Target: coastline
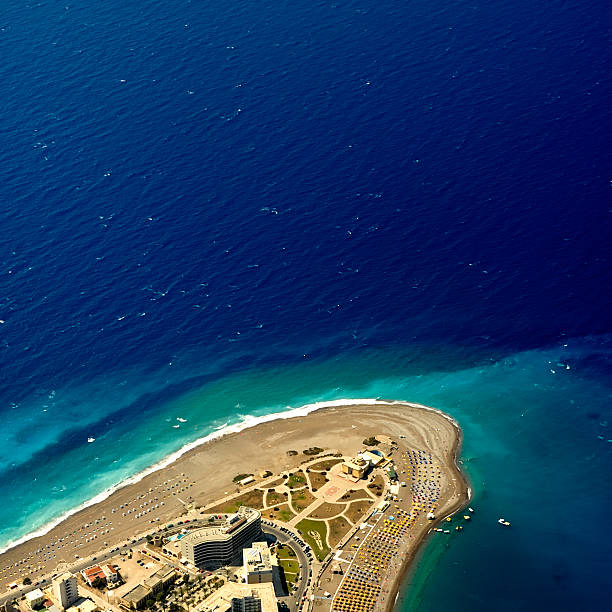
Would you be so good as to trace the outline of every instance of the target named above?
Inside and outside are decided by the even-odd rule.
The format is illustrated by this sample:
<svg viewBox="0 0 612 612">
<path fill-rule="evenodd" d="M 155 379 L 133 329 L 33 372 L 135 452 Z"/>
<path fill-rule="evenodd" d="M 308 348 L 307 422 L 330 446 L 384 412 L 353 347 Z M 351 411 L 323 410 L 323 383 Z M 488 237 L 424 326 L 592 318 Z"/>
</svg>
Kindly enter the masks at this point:
<svg viewBox="0 0 612 612">
<path fill-rule="evenodd" d="M 101 503 L 122 489 L 139 483 L 148 476 L 164 469 L 177 461 L 185 455 L 201 446 L 218 440 L 226 436 L 244 431 L 261 424 L 278 420 L 289 419 L 310 414 L 312 412 L 340 406 L 381 404 L 408 403 L 399 401 L 371 399 L 343 399 L 312 403 L 294 408 L 257 417 L 250 415 L 243 416 L 241 420 L 232 424 L 227 424 L 206 435 L 186 444 L 150 466 L 125 479 L 87 500 L 37 529 L 9 542 L 0 549 L 0 556 L 12 549 L 38 537 L 42 537 L 71 517 L 97 504 Z"/>
<path fill-rule="evenodd" d="M 205 506 L 229 493 L 236 494 L 230 476 L 243 470 L 274 466 L 275 473 L 296 465 L 279 444 L 293 444 L 300 450 L 318 442 L 328 450 L 340 450 L 349 454 L 361 445 L 361 440 L 369 434 L 398 434 L 413 425 L 423 444 L 431 433 L 426 423 L 433 423 L 440 417 L 452 425 L 453 437 L 446 441 L 452 445 L 443 449 L 446 463 L 452 467 L 452 475 L 460 480 L 463 494 L 450 510 L 445 508 L 445 516 L 464 506 L 469 498 L 469 486 L 457 463 L 462 441 L 461 429 L 456 421 L 440 410 L 419 404 L 397 400 L 355 399 L 321 402 L 259 417 L 247 417 L 238 423 L 227 426 L 190 443 L 148 468 L 117 485 L 113 490 L 106 491 L 48 526 L 43 534 L 34 534 L 0 553 L 0 558 L 3 562 L 8 558 L 16 559 L 54 539 L 96 522 L 104 516 L 105 520 L 129 497 L 151 495 L 172 480 L 186 482 L 197 472 L 199 481 L 182 486 L 181 491 L 193 486 L 200 491 L 197 503 Z M 401 585 L 418 552 L 434 525 L 428 522 L 428 528 L 417 534 L 410 555 L 405 558 L 400 570 L 391 579 L 391 589 L 384 608 L 392 611 Z M 127 524 L 128 519 L 119 519 L 111 529 L 118 529 L 113 533 L 106 531 L 109 546 L 152 528 L 144 522 Z M 164 522 L 182 514 L 184 501 L 172 493 L 163 512 L 159 510 Z M 102 548 L 102 541 L 79 550 L 82 558 Z M 201 473 L 216 461 L 220 467 L 202 478 Z M 238 443 L 243 456 L 235 457 Z M 74 559 L 64 558 L 64 564 L 69 565 Z"/>
<path fill-rule="evenodd" d="M 437 409 L 420 404 L 401 400 L 384 400 L 377 398 L 366 398 L 352 399 L 351 398 L 316 402 L 278 412 L 274 412 L 258 417 L 246 415 L 238 422 L 226 425 L 210 433 L 184 445 L 170 454 L 146 468 L 110 487 L 38 528 L 14 540 L 10 541 L 0 548 L 0 556 L 21 545 L 33 539 L 44 536 L 68 519 L 89 508 L 103 502 L 122 489 L 138 483 L 151 474 L 165 469 L 188 453 L 203 445 L 208 444 L 229 435 L 239 433 L 264 423 L 304 416 L 316 411 L 321 411 L 336 407 L 349 406 L 382 405 L 405 405 L 435 412 L 452 422 L 461 433 L 459 425 L 451 416 Z"/>
<path fill-rule="evenodd" d="M 456 421 L 449 416 L 442 412 L 447 417 L 452 421 L 457 433 L 457 437 L 453 451 L 453 460 L 452 464 L 458 476 L 463 479 L 466 487 L 465 498 L 459 501 L 442 516 L 431 522 L 429 528 L 423 532 L 417 540 L 410 556 L 405 557 L 402 567 L 398 573 L 391 591 L 384 612 L 392 612 L 397 606 L 400 590 L 408 575 L 416 569 L 414 563 L 423 551 L 426 544 L 434 529 L 444 521 L 446 517 L 454 514 L 469 503 L 472 498 L 472 489 L 470 486 L 465 473 L 460 468 L 458 462 L 462 446 L 463 438 L 463 431 Z"/>
</svg>

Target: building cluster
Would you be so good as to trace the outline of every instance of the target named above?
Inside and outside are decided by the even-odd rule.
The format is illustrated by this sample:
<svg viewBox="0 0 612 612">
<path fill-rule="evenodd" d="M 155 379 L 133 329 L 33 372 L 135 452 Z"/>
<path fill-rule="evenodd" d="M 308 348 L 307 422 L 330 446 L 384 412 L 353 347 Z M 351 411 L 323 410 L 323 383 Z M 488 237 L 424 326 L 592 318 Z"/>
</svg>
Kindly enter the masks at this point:
<svg viewBox="0 0 612 612">
<path fill-rule="evenodd" d="M 52 581 L 51 592 L 43 592 L 39 587 L 26 593 L 25 598 L 29 606 L 33 610 L 40 610 L 44 609 L 48 612 L 94 612 L 98 610 L 98 606 L 91 599 L 80 597 L 77 586 L 77 578 L 72 574 L 67 572 L 56 577 Z"/>
<path fill-rule="evenodd" d="M 342 474 L 346 477 L 358 480 L 363 479 L 369 472 L 372 468 L 381 466 L 387 460 L 381 451 L 375 450 L 373 451 L 367 450 L 362 452 L 361 452 L 354 458 L 346 460 L 342 463 L 341 470 Z"/>
<path fill-rule="evenodd" d="M 372 612 L 381 607 L 385 596 L 384 585 L 390 570 L 396 571 L 400 566 L 404 548 L 418 519 L 424 514 L 430 519 L 436 518 L 433 513 L 438 506 L 438 502 L 441 492 L 441 468 L 434 459 L 431 452 L 424 450 L 407 450 L 402 455 L 402 473 L 410 472 L 410 499 L 405 508 L 395 505 L 393 511 L 388 511 L 389 501 L 384 501 L 378 509 L 382 514 L 365 539 L 358 545 L 356 553 L 339 586 L 332 601 L 331 612 Z M 405 482 L 400 483 L 394 465 L 389 461 L 385 466 L 389 479 L 390 499 L 397 500 L 400 488 L 406 486 Z"/>
<path fill-rule="evenodd" d="M 104 565 L 97 565 L 86 569 L 81 572 L 82 577 L 89 586 L 94 586 L 95 581 L 101 581 L 107 585 L 113 585 L 119 582 L 120 577 L 118 568 L 110 564 L 106 564 Z"/>
<path fill-rule="evenodd" d="M 273 583 L 273 563 L 267 544 L 258 540 L 261 536 L 261 514 L 257 510 L 242 506 L 234 514 L 212 514 L 202 518 L 207 525 L 182 534 L 180 539 L 181 559 L 189 568 L 203 570 L 213 570 L 225 566 L 242 564 L 244 575 L 244 584 L 227 583 L 212 594 L 200 607 L 203 612 L 207 610 L 241 612 L 276 612 L 277 606 Z M 126 593 L 119 599 L 119 605 L 126 610 L 141 610 L 150 599 L 154 599 L 158 593 L 164 591 L 178 578 L 179 574 L 172 566 L 166 565 Z"/>
<path fill-rule="evenodd" d="M 157 594 L 165 590 L 179 577 L 179 573 L 170 565 L 164 565 L 160 569 L 137 585 L 122 596 L 119 601 L 119 605 L 126 610 L 139 609 L 143 608 L 148 599 L 155 598 Z"/>
<path fill-rule="evenodd" d="M 270 582 L 259 584 L 240 584 L 231 582 L 225 584 L 211 595 L 205 602 L 201 609 L 204 612 L 278 612 L 278 606 L 274 589 L 273 584 Z"/>
</svg>

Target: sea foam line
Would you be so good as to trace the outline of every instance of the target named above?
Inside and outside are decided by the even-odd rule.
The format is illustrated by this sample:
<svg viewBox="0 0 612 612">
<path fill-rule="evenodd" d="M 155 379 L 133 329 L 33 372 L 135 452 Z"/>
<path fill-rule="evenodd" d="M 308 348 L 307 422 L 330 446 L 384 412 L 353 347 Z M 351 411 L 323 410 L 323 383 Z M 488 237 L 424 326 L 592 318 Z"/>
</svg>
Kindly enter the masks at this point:
<svg viewBox="0 0 612 612">
<path fill-rule="evenodd" d="M 122 488 L 137 483 L 147 476 L 170 465 L 186 453 L 202 445 L 230 434 L 237 433 L 266 422 L 303 416 L 320 409 L 352 405 L 383 405 L 404 404 L 437 412 L 450 419 L 448 415 L 438 410 L 422 405 L 399 400 L 365 399 L 343 399 L 323 401 L 304 405 L 297 408 L 288 407 L 283 412 L 276 412 L 261 416 L 245 415 L 238 422 L 223 427 L 205 436 L 187 444 L 158 462 L 130 477 L 106 489 L 102 492 L 47 523 L 38 529 L 8 543 L 0 549 L 1 554 L 34 538 L 44 535 L 71 516 L 87 508 L 103 501 Z"/>
<path fill-rule="evenodd" d="M 101 502 L 120 489 L 140 481 L 147 476 L 168 466 L 177 460 L 183 455 L 197 447 L 233 433 L 238 433 L 259 424 L 279 419 L 285 419 L 300 416 L 305 416 L 315 410 L 333 406 L 363 403 L 367 400 L 349 400 L 345 401 L 339 400 L 334 400 L 327 402 L 321 402 L 257 417 L 250 415 L 242 415 L 239 421 L 231 425 L 221 425 L 209 434 L 186 444 L 176 451 L 154 464 L 116 484 L 107 489 L 35 530 L 14 541 L 8 543 L 4 548 L 0 549 L 0 554 L 33 538 L 43 536 L 66 519 L 86 508 Z"/>
</svg>

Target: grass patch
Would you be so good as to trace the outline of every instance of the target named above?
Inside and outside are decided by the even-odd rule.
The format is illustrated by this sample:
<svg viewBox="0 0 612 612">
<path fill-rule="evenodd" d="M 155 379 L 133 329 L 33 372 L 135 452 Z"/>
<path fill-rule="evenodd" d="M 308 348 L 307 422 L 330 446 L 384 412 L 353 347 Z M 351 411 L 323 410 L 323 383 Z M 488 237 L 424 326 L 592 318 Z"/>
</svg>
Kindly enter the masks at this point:
<svg viewBox="0 0 612 612">
<path fill-rule="evenodd" d="M 329 481 L 324 473 L 310 471 L 308 475 L 310 480 L 311 486 L 314 489 L 319 489 L 325 485 Z"/>
<path fill-rule="evenodd" d="M 289 573 L 294 575 L 294 578 L 298 574 L 299 570 L 299 565 L 298 561 L 285 559 L 286 560 L 279 561 L 279 566 L 280 564 L 286 574 Z M 286 582 L 291 582 L 288 578 Z"/>
<path fill-rule="evenodd" d="M 340 499 L 343 501 L 348 502 L 361 499 L 371 499 L 367 492 L 362 489 L 358 490 L 351 490 L 344 494 Z"/>
<path fill-rule="evenodd" d="M 373 503 L 373 500 L 358 500 L 360 501 L 355 501 L 350 504 L 348 510 L 344 513 L 350 521 L 354 523 L 358 522 L 368 511 Z"/>
<path fill-rule="evenodd" d="M 246 506 L 258 509 L 263 508 L 263 491 L 256 489 L 233 498 L 222 504 L 216 506 L 207 510 L 208 513 L 233 513 L 237 511 L 240 506 Z"/>
<path fill-rule="evenodd" d="M 328 521 L 330 533 L 329 537 L 330 543 L 332 547 L 337 545 L 340 540 L 348 533 L 351 527 L 350 523 L 343 517 L 339 517 Z"/>
<path fill-rule="evenodd" d="M 295 517 L 295 513 L 291 509 L 287 503 L 281 505 L 270 508 L 261 512 L 262 516 L 264 518 L 281 522 L 287 522 Z M 275 510 L 276 507 L 279 510 Z"/>
<path fill-rule="evenodd" d="M 300 470 L 290 475 L 285 484 L 291 489 L 298 488 L 302 487 L 306 485 L 306 474 Z"/>
<path fill-rule="evenodd" d="M 341 459 L 333 458 L 335 459 L 330 459 L 318 462 L 309 466 L 309 469 L 314 470 L 322 471 L 326 471 L 330 469 L 335 465 L 343 461 Z"/>
<path fill-rule="evenodd" d="M 327 519 L 335 516 L 341 513 L 346 508 L 346 504 L 325 502 L 316 508 L 309 516 L 314 519 Z"/>
<path fill-rule="evenodd" d="M 284 544 L 279 544 L 276 550 L 276 554 L 278 559 L 296 559 L 297 556 L 294 550 L 290 545 Z"/>
<path fill-rule="evenodd" d="M 299 574 L 299 563 L 296 558 L 296 554 L 290 546 L 281 545 L 277 548 L 276 553 L 279 565 L 282 569 L 287 587 L 289 591 L 297 581 Z"/>
<path fill-rule="evenodd" d="M 304 539 L 312 549 L 315 555 L 320 561 L 324 560 L 330 550 L 326 542 L 327 529 L 326 524 L 322 521 L 308 519 L 304 519 L 297 524 L 297 527 Z"/>
<path fill-rule="evenodd" d="M 286 499 L 284 495 L 276 491 L 271 491 L 273 492 L 268 491 L 266 499 L 266 506 L 271 506 L 280 504 L 285 503 Z"/>
<path fill-rule="evenodd" d="M 290 587 L 297 581 L 297 577 L 299 572 L 299 564 L 297 561 L 285 559 L 281 561 L 279 559 L 279 564 L 283 569 L 285 576 L 286 581 L 289 587 Z"/>
<path fill-rule="evenodd" d="M 307 489 L 300 489 L 302 490 L 293 491 L 291 494 L 291 504 L 294 510 L 298 513 L 307 508 L 311 504 L 316 500 L 315 496 Z"/>
</svg>

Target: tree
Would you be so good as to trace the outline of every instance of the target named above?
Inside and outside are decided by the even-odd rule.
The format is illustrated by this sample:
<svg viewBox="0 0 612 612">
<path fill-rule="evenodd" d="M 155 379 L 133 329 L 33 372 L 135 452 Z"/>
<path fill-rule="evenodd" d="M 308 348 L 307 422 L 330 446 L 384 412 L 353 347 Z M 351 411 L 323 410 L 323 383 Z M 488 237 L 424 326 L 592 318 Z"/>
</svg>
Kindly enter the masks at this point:
<svg viewBox="0 0 612 612">
<path fill-rule="evenodd" d="M 101 591 L 105 588 L 106 584 L 105 580 L 98 576 L 91 582 L 91 586 Z"/>
<path fill-rule="evenodd" d="M 31 583 L 32 582 L 30 577 L 29 576 L 25 578 L 24 577 L 23 584 L 26 585 L 30 585 Z"/>
<path fill-rule="evenodd" d="M 375 446 L 381 443 L 380 442 L 375 436 L 370 436 L 370 437 L 363 440 L 363 444 L 367 446 Z"/>
</svg>

